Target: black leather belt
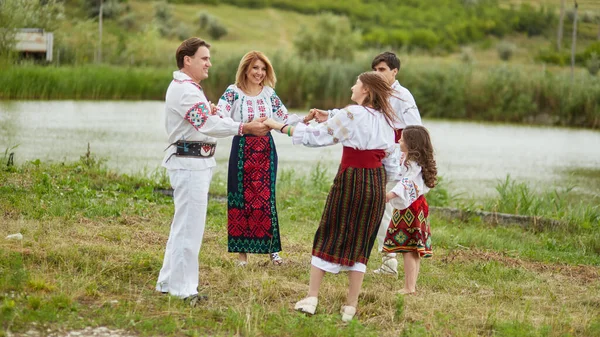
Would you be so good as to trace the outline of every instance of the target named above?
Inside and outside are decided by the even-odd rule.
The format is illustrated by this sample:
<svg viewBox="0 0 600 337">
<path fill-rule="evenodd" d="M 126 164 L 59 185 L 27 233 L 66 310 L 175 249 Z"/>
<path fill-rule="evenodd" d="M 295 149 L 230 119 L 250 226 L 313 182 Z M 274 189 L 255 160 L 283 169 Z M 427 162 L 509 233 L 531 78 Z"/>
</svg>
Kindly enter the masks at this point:
<svg viewBox="0 0 600 337">
<path fill-rule="evenodd" d="M 211 143 L 199 141 L 193 141 L 179 140 L 169 145 L 169 147 L 175 145 L 176 147 L 176 152 L 171 155 L 167 160 L 168 161 L 174 155 L 178 157 L 203 158 L 209 158 L 214 156 L 216 148 L 217 143 Z"/>
</svg>

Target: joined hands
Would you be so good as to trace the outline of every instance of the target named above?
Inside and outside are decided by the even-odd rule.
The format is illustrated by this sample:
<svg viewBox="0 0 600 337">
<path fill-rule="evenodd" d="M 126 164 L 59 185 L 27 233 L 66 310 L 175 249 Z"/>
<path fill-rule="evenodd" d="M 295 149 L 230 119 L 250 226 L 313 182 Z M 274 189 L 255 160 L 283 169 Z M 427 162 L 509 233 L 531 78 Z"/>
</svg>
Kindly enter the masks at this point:
<svg viewBox="0 0 600 337">
<path fill-rule="evenodd" d="M 285 124 L 278 122 L 271 118 L 263 117 L 248 123 L 244 123 L 244 134 L 249 133 L 258 136 L 262 136 L 266 135 L 269 131 L 273 129 L 280 130 L 285 127 Z M 321 110 L 312 108 L 314 109 L 310 109 L 309 113 L 303 120 L 303 124 L 307 124 L 313 119 L 319 123 L 325 122 L 328 118 L 328 112 Z"/>
</svg>

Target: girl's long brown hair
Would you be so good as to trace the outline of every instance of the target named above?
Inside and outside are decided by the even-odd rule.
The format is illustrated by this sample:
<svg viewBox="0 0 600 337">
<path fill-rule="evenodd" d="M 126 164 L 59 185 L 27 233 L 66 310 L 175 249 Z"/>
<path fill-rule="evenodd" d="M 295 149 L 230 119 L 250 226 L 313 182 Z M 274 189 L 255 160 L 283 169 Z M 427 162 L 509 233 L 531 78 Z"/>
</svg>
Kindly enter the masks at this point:
<svg viewBox="0 0 600 337">
<path fill-rule="evenodd" d="M 422 169 L 423 178 L 426 186 L 433 188 L 437 183 L 437 173 L 436 162 L 433 153 L 433 148 L 429 133 L 424 126 L 410 125 L 403 129 L 402 134 L 402 140 L 406 146 L 407 152 L 405 162 L 405 166 L 410 161 L 416 162 Z"/>
<path fill-rule="evenodd" d="M 394 123 L 392 122 L 397 119 L 393 109 L 389 101 L 390 98 L 393 93 L 393 90 L 382 75 L 373 71 L 365 72 L 359 75 L 359 79 L 367 90 L 367 97 L 363 100 L 362 105 L 366 107 L 371 107 L 383 113 L 390 126 Z"/>
</svg>

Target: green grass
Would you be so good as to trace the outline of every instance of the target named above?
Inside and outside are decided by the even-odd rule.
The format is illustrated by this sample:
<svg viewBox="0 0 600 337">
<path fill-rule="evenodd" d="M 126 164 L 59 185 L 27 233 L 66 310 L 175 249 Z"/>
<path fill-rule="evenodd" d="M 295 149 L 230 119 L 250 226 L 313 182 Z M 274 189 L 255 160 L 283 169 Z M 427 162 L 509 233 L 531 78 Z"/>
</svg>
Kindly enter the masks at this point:
<svg viewBox="0 0 600 337">
<path fill-rule="evenodd" d="M 560 229 L 527 230 L 517 226 L 499 227 L 472 220 L 465 223 L 432 217 L 435 258 L 423 261 L 417 296 L 396 297 L 395 292 L 403 286 L 400 280 L 368 273 L 360 296 L 357 320 L 348 325 L 340 324 L 338 310 L 346 295 L 347 279 L 343 276 L 327 276 L 323 284 L 317 316 L 309 317 L 293 312 L 293 303 L 304 296 L 307 289 L 311 245 L 330 183 L 327 172 L 318 166 L 306 177 L 284 168 L 279 172 L 278 199 L 285 264 L 280 268 L 269 265 L 265 256 L 251 255 L 248 267 L 242 270 L 235 267 L 235 256 L 226 252 L 226 205 L 222 201 L 226 185 L 223 176 L 216 175 L 211 186 L 207 227 L 200 256 L 200 288 L 210 296 L 209 302 L 195 309 L 188 308 L 178 299 L 157 294 L 153 289 L 162 260 L 172 214 L 172 199 L 153 192 L 153 187 L 167 187 L 165 175 L 157 171 L 152 177 L 120 175 L 108 171 L 99 160 L 88 154 L 75 163 L 51 163 L 33 162 L 0 170 L 0 238 L 17 231 L 25 235 L 22 241 L 0 240 L 0 335 L 38 329 L 55 331 L 103 326 L 145 336 L 230 336 L 447 336 L 515 336 L 591 336 L 600 331 L 600 251 L 589 248 L 600 241 L 597 231 L 574 227 L 569 237 Z M 444 205 L 449 199 L 431 195 L 432 205 Z M 368 266 L 371 271 L 378 266 L 379 255 L 374 252 Z"/>
</svg>

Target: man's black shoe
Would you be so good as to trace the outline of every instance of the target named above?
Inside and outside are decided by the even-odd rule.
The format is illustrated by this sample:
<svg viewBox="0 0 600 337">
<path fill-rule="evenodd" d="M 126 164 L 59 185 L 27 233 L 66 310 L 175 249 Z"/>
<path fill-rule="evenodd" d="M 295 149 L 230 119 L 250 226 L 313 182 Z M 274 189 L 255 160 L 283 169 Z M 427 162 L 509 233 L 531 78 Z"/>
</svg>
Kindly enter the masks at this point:
<svg viewBox="0 0 600 337">
<path fill-rule="evenodd" d="M 192 307 L 196 307 L 201 301 L 206 301 L 208 300 L 208 296 L 203 294 L 194 294 L 183 299 L 183 301 Z"/>
</svg>

